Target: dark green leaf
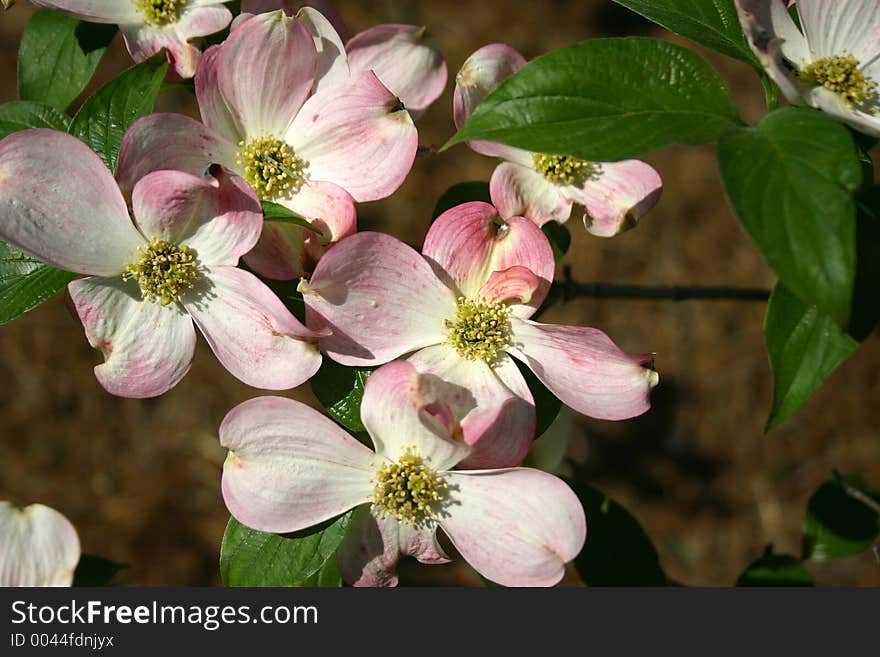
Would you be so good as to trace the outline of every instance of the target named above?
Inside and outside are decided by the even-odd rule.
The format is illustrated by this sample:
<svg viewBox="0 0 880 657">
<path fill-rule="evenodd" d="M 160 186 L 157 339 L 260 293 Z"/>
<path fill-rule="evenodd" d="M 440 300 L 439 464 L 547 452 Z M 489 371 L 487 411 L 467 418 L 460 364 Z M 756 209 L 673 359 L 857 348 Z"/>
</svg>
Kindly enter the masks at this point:
<svg viewBox="0 0 880 657">
<path fill-rule="evenodd" d="M 305 586 L 311 586 L 325 588 L 339 588 L 343 586 L 343 581 L 339 572 L 337 558 L 329 558 L 321 569 L 305 582 Z"/>
<path fill-rule="evenodd" d="M 18 68 L 18 86 L 20 99 L 42 102 L 63 111 L 76 99 L 90 81 L 107 47 L 117 31 L 117 26 L 83 22 L 60 13 L 49 11 L 37 11 L 29 21 L 23 35 L 19 51 Z"/>
<path fill-rule="evenodd" d="M 749 565 L 736 582 L 736 586 L 741 587 L 772 586 L 799 587 L 809 587 L 814 586 L 814 581 L 811 573 L 798 558 L 786 555 L 771 554 L 766 554 Z"/>
<path fill-rule="evenodd" d="M 874 187 L 857 196 L 857 265 L 854 288 L 853 307 L 849 333 L 857 340 L 864 340 L 880 321 L 880 187 Z"/>
<path fill-rule="evenodd" d="M 75 571 L 72 586 L 77 587 L 101 587 L 108 586 L 112 583 L 115 576 L 123 569 L 127 568 L 127 564 L 122 564 L 97 556 L 85 554 L 82 555 Z"/>
<path fill-rule="evenodd" d="M 827 377 L 858 348 L 858 342 L 841 329 L 833 319 L 821 313 L 814 307 L 807 306 L 780 283 L 774 290 L 769 303 L 764 327 L 766 343 L 773 375 L 773 401 L 766 427 L 768 431 L 792 415 L 820 388 Z"/>
<path fill-rule="evenodd" d="M 282 535 L 260 532 L 246 527 L 231 517 L 223 537 L 220 559 L 221 573 L 224 584 L 229 587 L 252 586 L 266 587 L 271 586 L 295 587 L 325 585 L 336 586 L 332 567 L 327 564 L 336 558 L 336 551 L 348 528 L 351 512 L 333 520 L 305 531 Z"/>
<path fill-rule="evenodd" d="M 515 359 L 515 362 L 523 376 L 534 398 L 536 410 L 536 427 L 535 438 L 540 437 L 554 421 L 559 413 L 561 406 L 561 401 L 541 383 L 529 367 Z"/>
<path fill-rule="evenodd" d="M 0 241 L 0 324 L 8 322 L 42 303 L 55 294 L 77 276 L 75 274 L 52 268 Z"/>
<path fill-rule="evenodd" d="M 850 487 L 858 495 L 863 495 L 880 504 L 880 494 L 867 488 L 857 477 L 846 477 L 841 480 L 834 480 L 824 483 L 809 500 L 803 525 L 804 557 L 819 560 L 856 555 L 870 548 L 880 537 L 880 515 L 875 509 L 847 492 L 846 487 Z"/>
<path fill-rule="evenodd" d="M 855 209 L 852 192 L 860 186 L 861 167 L 853 141 L 848 130 L 821 112 L 799 108 L 786 108 L 769 114 L 756 127 L 733 130 L 723 135 L 718 145 L 719 162 L 727 193 L 739 219 L 783 284 L 809 306 L 814 306 L 845 327 L 849 317 L 855 271 Z"/>
<path fill-rule="evenodd" d="M 631 37 L 592 40 L 558 50 L 537 58 L 506 80 L 479 105 L 468 121 L 446 145 L 477 139 L 499 142 L 543 153 L 559 153 L 596 161 L 614 161 L 638 156 L 675 143 L 698 144 L 714 141 L 725 131 L 739 123 L 736 106 L 722 80 L 710 65 L 693 52 L 673 44 L 653 39 Z"/>
<path fill-rule="evenodd" d="M 129 69 L 100 88 L 85 102 L 72 121 L 69 132 L 82 140 L 100 155 L 111 171 L 115 173 L 118 150 L 125 131 L 135 120 L 152 112 L 168 67 L 164 54 L 160 54 Z"/>
<path fill-rule="evenodd" d="M 265 220 L 270 220 L 282 223 L 289 223 L 314 231 L 314 228 L 310 222 L 302 216 L 286 207 L 282 205 L 268 201 L 262 201 L 262 206 Z"/>
<path fill-rule="evenodd" d="M 568 482 L 582 502 L 589 529 L 587 539 L 582 551 L 575 559 L 575 567 L 585 583 L 590 586 L 666 586 L 668 581 L 659 563 L 658 555 L 649 538 L 637 521 L 624 508 L 596 489 L 586 485 Z"/>
<path fill-rule="evenodd" d="M 614 1 L 657 23 L 676 33 L 719 52 L 754 65 L 761 68 L 747 42 L 739 21 L 733 0 L 616 0 Z"/>
<path fill-rule="evenodd" d="M 563 258 L 570 248 L 571 242 L 571 235 L 568 229 L 565 225 L 553 221 L 549 221 L 542 226 L 542 230 L 547 237 L 553 250 L 554 256 L 557 263 Z"/>
<path fill-rule="evenodd" d="M 436 218 L 448 210 L 463 203 L 474 201 L 482 201 L 488 203 L 492 203 L 489 191 L 489 187 L 488 183 L 480 181 L 469 181 L 455 184 L 446 191 L 436 203 L 432 216 L 432 220 Z"/>
<path fill-rule="evenodd" d="M 60 111 L 50 106 L 39 103 L 23 101 L 13 101 L 0 106 L 0 139 L 14 132 L 32 128 L 45 128 L 66 131 L 71 120 Z"/>
<path fill-rule="evenodd" d="M 309 382 L 315 395 L 324 406 L 328 414 L 335 420 L 348 429 L 356 433 L 366 431 L 361 421 L 360 408 L 363 396 L 365 383 L 373 369 L 348 367 L 339 364 L 325 356 L 320 370 L 311 378 Z"/>
</svg>

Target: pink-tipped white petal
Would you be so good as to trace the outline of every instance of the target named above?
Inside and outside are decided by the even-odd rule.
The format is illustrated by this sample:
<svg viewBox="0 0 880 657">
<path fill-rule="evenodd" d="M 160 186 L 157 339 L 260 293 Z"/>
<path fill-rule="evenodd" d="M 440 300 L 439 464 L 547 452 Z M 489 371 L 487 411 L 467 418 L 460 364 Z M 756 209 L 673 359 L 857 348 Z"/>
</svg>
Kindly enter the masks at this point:
<svg viewBox="0 0 880 657">
<path fill-rule="evenodd" d="M 477 294 L 487 301 L 509 304 L 528 304 L 540 286 L 540 280 L 530 269 L 520 266 L 514 266 L 503 270 L 493 272 Z"/>
<path fill-rule="evenodd" d="M 337 362 L 347 365 L 378 365 L 423 347 L 444 342 L 446 329 L 443 321 L 454 317 L 456 305 L 455 296 L 437 277 L 426 260 L 409 246 L 390 236 L 378 233 L 361 232 L 341 240 L 322 257 L 308 283 L 301 284 L 307 311 L 307 324 L 313 328 L 330 328 L 333 334 L 321 340 L 321 349 Z"/>
<path fill-rule="evenodd" d="M 130 221 L 125 201 L 111 173 L 95 153 L 75 137 L 54 130 L 32 129 L 13 133 L 0 142 L 0 238 L 51 265 L 73 272 L 106 276 L 121 274 L 134 257 L 143 240 Z"/>
<path fill-rule="evenodd" d="M 563 481 L 545 472 L 529 469 L 445 473 L 451 500 L 443 508 L 440 525 L 465 560 L 482 575 L 492 581 L 505 586 L 551 586 L 559 582 L 564 573 L 564 564 L 578 555 L 586 539 L 586 523 L 582 507 L 577 497 Z"/>
<path fill-rule="evenodd" d="M 80 543 L 76 530 L 67 518 L 57 511 L 41 504 L 32 504 L 20 510 L 9 502 L 3 501 L 0 505 L 0 587 L 33 587 L 70 586 L 80 557 Z"/>
<path fill-rule="evenodd" d="M 161 395 L 176 385 L 189 370 L 194 356 L 196 338 L 191 319 L 176 302 L 164 305 L 143 300 L 135 282 L 124 283 L 120 277 L 111 279 L 93 277 L 73 281 L 67 286 L 91 347 L 102 352 L 105 362 L 95 367 L 95 375 L 101 385 L 111 394 L 132 398 L 147 398 Z"/>
<path fill-rule="evenodd" d="M 317 65 L 317 55 L 312 37 L 301 21 L 287 17 L 282 11 L 255 16 L 234 30 L 220 48 L 217 64 L 217 80 L 221 94 L 241 127 L 249 138 L 256 138 L 264 135 L 283 136 L 312 89 Z"/>
<path fill-rule="evenodd" d="M 314 91 L 330 87 L 336 84 L 347 83 L 351 77 L 349 63 L 343 42 L 333 25 L 322 13 L 311 7 L 304 7 L 296 14 L 298 18 L 312 35 L 314 40 L 317 53 L 317 67 L 315 77 Z"/>
<path fill-rule="evenodd" d="M 203 277 L 184 298 L 184 304 L 220 362 L 234 376 L 248 385 L 269 390 L 286 390 L 300 385 L 310 378 L 320 367 L 321 357 L 314 340 L 315 336 L 298 321 L 264 283 L 248 272 L 232 267 L 203 267 Z"/>
<path fill-rule="evenodd" d="M 650 406 L 649 392 L 659 381 L 657 373 L 648 367 L 652 357 L 648 355 L 635 355 L 624 353 L 603 332 L 593 328 L 548 325 L 514 318 L 511 322 L 512 345 L 507 351 L 528 365 L 539 379 L 564 403 L 576 411 L 594 418 L 613 420 L 627 419 L 645 413 Z"/>
<path fill-rule="evenodd" d="M 438 217 L 432 225 L 425 239 L 422 254 L 435 265 L 438 275 L 447 279 L 466 297 L 477 297 L 494 273 L 514 267 L 525 267 L 537 277 L 537 286 L 528 301 L 514 306 L 516 315 L 529 316 L 538 308 L 545 298 L 554 277 L 555 263 L 552 249 L 546 237 L 536 225 L 521 217 L 511 217 L 501 222 L 495 207 L 484 202 L 470 202 L 452 208 Z"/>
<path fill-rule="evenodd" d="M 227 414 L 219 429 L 220 444 L 230 451 L 224 464 L 221 488 L 226 505 L 232 515 L 244 525 L 265 532 L 285 533 L 307 528 L 339 515 L 371 498 L 373 486 L 370 482 L 374 454 L 317 411 L 297 401 L 278 397 L 258 397 L 238 405 Z"/>
<path fill-rule="evenodd" d="M 302 3 L 298 0 L 242 0 L 241 7 L 242 13 L 257 14 L 282 9 L 288 16 L 294 16 Z M 331 0 L 311 0 L 308 5 L 322 14 L 331 24 L 343 43 L 348 39 L 349 31 L 340 13 Z"/>
<path fill-rule="evenodd" d="M 212 164 L 220 164 L 232 169 L 236 168 L 235 147 L 206 126 L 186 116 L 170 113 L 156 113 L 138 119 L 125 133 L 120 147 L 116 178 L 122 191 L 128 198 L 139 180 L 153 171 L 168 169 L 186 172 L 196 176 L 205 176 Z"/>
<path fill-rule="evenodd" d="M 658 173 L 649 164 L 636 160 L 627 160 L 613 163 L 602 163 L 596 176 L 588 180 L 581 189 L 577 191 L 576 201 L 585 206 L 584 225 L 590 233 L 602 237 L 610 237 L 634 227 L 642 216 L 654 207 L 659 200 L 662 190 L 662 181 Z"/>
<path fill-rule="evenodd" d="M 49 9 L 59 11 L 82 20 L 98 23 L 109 23 L 122 25 L 129 24 L 143 24 L 143 16 L 137 11 L 135 3 L 116 0 L 32 0 L 32 4 Z"/>
<path fill-rule="evenodd" d="M 221 54 L 221 45 L 214 45 L 205 50 L 199 62 L 194 79 L 196 95 L 202 120 L 209 130 L 207 134 L 216 135 L 221 139 L 234 147 L 242 141 L 247 139 L 247 134 L 238 116 L 232 110 L 221 92 L 219 81 Z"/>
<path fill-rule="evenodd" d="M 441 564 L 450 562 L 436 540 L 434 526 L 417 528 L 406 524 L 402 524 L 392 517 L 381 519 L 374 516 L 365 504 L 356 510 L 346 535 L 338 549 L 338 564 L 340 574 L 346 583 L 358 587 L 396 586 L 398 582 L 396 566 L 402 556 L 412 556 L 422 563 L 431 564 Z"/>
<path fill-rule="evenodd" d="M 421 458 L 435 470 L 444 470 L 450 468 L 463 459 L 470 451 L 458 432 L 458 427 L 448 409 L 463 404 L 470 393 L 463 387 L 425 379 L 410 362 L 396 361 L 378 368 L 367 380 L 361 405 L 361 418 L 375 446 L 376 453 L 395 462 L 409 448 L 414 447 Z"/>
<path fill-rule="evenodd" d="M 401 185 L 412 166 L 418 145 L 417 131 L 408 113 L 399 106 L 398 99 L 369 71 L 349 84 L 336 85 L 315 94 L 305 103 L 292 124 L 286 138 L 298 155 L 307 160 L 310 179 L 333 182 L 348 191 L 357 202 L 365 202 L 387 197 Z"/>
<path fill-rule="evenodd" d="M 570 218 L 572 207 L 572 199 L 564 194 L 562 188 L 551 183 L 545 177 L 528 166 L 512 162 L 503 162 L 495 169 L 490 180 L 490 195 L 493 203 L 502 217 L 523 216 L 540 226 L 550 221 L 564 223 Z"/>
<path fill-rule="evenodd" d="M 420 386 L 422 396 L 427 399 L 442 399 L 461 425 L 462 439 L 472 449 L 459 464 L 460 468 L 493 468 L 519 465 L 525 457 L 534 439 L 535 425 L 535 408 L 531 393 L 512 359 L 502 353 L 491 367 L 481 360 L 468 361 L 447 345 L 438 345 L 420 350 L 407 359 L 422 374 Z"/>
<path fill-rule="evenodd" d="M 352 76 L 357 76 L 372 70 L 389 90 L 399 98 L 414 117 L 425 110 L 443 93 L 448 75 L 446 62 L 441 52 L 429 41 L 426 28 L 412 25 L 384 24 L 373 27 L 354 36 L 346 45 Z"/>
<path fill-rule="evenodd" d="M 320 259 L 332 243 L 356 232 L 356 212 L 353 199 L 346 191 L 330 182 L 309 182 L 291 199 L 282 201 L 284 205 L 309 221 L 314 227 L 314 232 L 296 224 L 267 220 L 257 245 L 245 256 L 245 261 L 251 269 L 268 278 L 278 280 L 289 280 L 310 275 Z"/>
</svg>

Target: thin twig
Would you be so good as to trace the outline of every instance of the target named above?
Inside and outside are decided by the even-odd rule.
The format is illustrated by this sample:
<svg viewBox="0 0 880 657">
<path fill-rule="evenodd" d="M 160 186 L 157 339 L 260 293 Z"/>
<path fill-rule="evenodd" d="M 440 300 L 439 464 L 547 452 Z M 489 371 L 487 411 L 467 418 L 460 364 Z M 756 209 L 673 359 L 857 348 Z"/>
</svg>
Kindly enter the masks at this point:
<svg viewBox="0 0 880 657">
<path fill-rule="evenodd" d="M 875 512 L 880 514 L 880 503 L 871 496 L 852 486 L 845 480 L 839 471 L 835 469 L 833 475 L 836 481 L 842 488 L 846 495 L 860 502 Z"/>
</svg>

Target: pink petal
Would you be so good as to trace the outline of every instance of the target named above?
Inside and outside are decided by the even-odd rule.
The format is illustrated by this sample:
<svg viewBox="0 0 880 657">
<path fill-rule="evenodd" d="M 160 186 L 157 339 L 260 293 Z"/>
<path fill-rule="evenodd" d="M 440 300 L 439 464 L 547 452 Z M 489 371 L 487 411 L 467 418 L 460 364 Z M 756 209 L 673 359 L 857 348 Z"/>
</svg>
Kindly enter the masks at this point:
<svg viewBox="0 0 880 657">
<path fill-rule="evenodd" d="M 302 4 L 297 0 L 242 0 L 241 9 L 242 13 L 258 14 L 281 9 L 289 16 L 294 16 L 297 12 L 297 8 Z M 307 4 L 318 11 L 329 20 L 343 42 L 347 39 L 349 33 L 342 16 L 330 0 L 312 0 Z"/>
<path fill-rule="evenodd" d="M 143 17 L 137 10 L 133 2 L 121 2 L 117 0 L 32 0 L 32 4 L 49 9 L 59 11 L 85 21 L 100 23 L 110 23 L 122 25 L 143 23 Z"/>
<path fill-rule="evenodd" d="M 153 56 L 164 48 L 166 52 L 166 56 L 172 67 L 173 72 L 181 79 L 193 77 L 201 53 L 197 48 L 177 35 L 176 31 L 165 29 L 156 29 L 151 26 L 137 25 L 123 25 L 121 29 L 126 47 L 134 62 L 141 62 Z"/>
<path fill-rule="evenodd" d="M 208 179 L 177 171 L 156 171 L 142 178 L 133 190 L 133 212 L 138 226 L 146 237 L 159 239 L 192 247 L 201 265 L 237 265 L 240 257 L 249 251 L 259 238 L 263 223 L 261 205 L 253 191 L 244 180 L 219 169 L 216 176 Z"/>
<path fill-rule="evenodd" d="M 582 507 L 576 495 L 560 479 L 541 471 L 528 469 L 474 472 L 450 472 L 446 475 L 450 490 L 454 490 L 454 502 L 444 507 L 447 515 L 441 518 L 440 525 L 465 560 L 482 575 L 492 581 L 505 586 L 551 586 L 559 582 L 564 573 L 564 564 L 579 554 L 586 537 L 586 524 Z"/>
<path fill-rule="evenodd" d="M 494 271 L 477 295 L 488 301 L 504 303 L 529 303 L 532 297 L 540 285 L 540 281 L 532 271 L 522 266 L 514 266 L 502 271 Z"/>
<path fill-rule="evenodd" d="M 313 35 L 318 56 L 314 91 L 332 86 L 336 84 L 349 82 L 351 77 L 348 59 L 343 42 L 333 25 L 323 14 L 311 7 L 303 7 L 297 14 L 298 19 L 302 21 L 307 30 Z"/>
<path fill-rule="evenodd" d="M 301 21 L 289 18 L 280 11 L 256 16 L 234 30 L 222 45 L 218 56 L 216 76 L 221 94 L 247 136 L 253 138 L 265 135 L 283 136 L 310 92 L 315 78 L 317 55 L 312 37 Z"/>
<path fill-rule="evenodd" d="M 129 219 L 125 201 L 110 172 L 95 153 L 75 137 L 54 130 L 30 129 L 11 134 L 0 143 L 0 238 L 52 265 L 73 272 L 106 276 L 121 274 L 137 253 L 137 247 L 144 242 Z"/>
<path fill-rule="evenodd" d="M 517 315 L 529 316 L 538 308 L 545 298 L 554 277 L 555 267 L 553 252 L 546 237 L 536 225 L 521 217 L 512 217 L 501 223 L 494 207 L 484 202 L 470 202 L 455 207 L 440 215 L 432 225 L 425 239 L 423 255 L 436 265 L 435 269 L 441 277 L 448 277 L 465 297 L 476 298 L 495 272 L 523 266 L 537 277 L 537 286 L 528 302 L 514 307 Z"/>
<path fill-rule="evenodd" d="M 445 341 L 444 321 L 455 315 L 455 296 L 435 275 L 426 260 L 407 245 L 390 236 L 378 233 L 362 232 L 343 239 L 329 250 L 320 260 L 310 281 L 301 285 L 307 312 L 307 323 L 311 328 L 332 328 L 332 335 L 321 340 L 321 350 L 338 362 L 347 365 L 378 365 L 420 348 Z"/>
<path fill-rule="evenodd" d="M 589 179 L 575 199 L 586 207 L 587 212 L 584 216 L 584 225 L 590 233 L 603 237 L 610 237 L 633 227 L 643 215 L 654 207 L 659 200 L 662 190 L 662 182 L 657 172 L 649 164 L 636 160 L 629 160 L 613 163 L 602 163 L 600 172 L 596 178 Z"/>
<path fill-rule="evenodd" d="M 534 439 L 535 425 L 535 408 L 531 393 L 512 359 L 505 354 L 500 355 L 493 367 L 480 360 L 470 361 L 462 358 L 448 345 L 438 345 L 420 350 L 407 359 L 422 374 L 420 388 L 423 399 L 443 399 L 461 426 L 462 440 L 471 447 L 470 454 L 459 464 L 460 468 L 508 467 L 518 465 L 523 461 Z"/>
<path fill-rule="evenodd" d="M 392 517 L 381 519 L 376 518 L 365 505 L 356 510 L 346 535 L 338 549 L 338 563 L 341 576 L 349 585 L 362 587 L 396 586 L 398 582 L 396 566 L 402 556 L 412 556 L 422 563 L 431 564 L 441 564 L 450 562 L 435 539 L 435 528 L 416 528 L 406 524 L 402 524 Z"/>
<path fill-rule="evenodd" d="M 490 181 L 490 194 L 493 203 L 502 217 L 519 216 L 526 217 L 539 226 L 551 221 L 563 223 L 571 216 L 572 200 L 563 193 L 562 188 L 551 183 L 540 173 L 527 166 L 518 163 L 506 162 L 496 167 Z"/>
<path fill-rule="evenodd" d="M 314 94 L 304 105 L 291 126 L 286 138 L 298 155 L 309 162 L 310 179 L 333 182 L 348 191 L 357 202 L 377 200 L 393 193 L 402 183 L 413 164 L 418 144 L 417 132 L 408 113 L 398 106 L 396 97 L 385 88 L 373 73 L 367 73 L 349 84 L 337 85 Z"/>
<path fill-rule="evenodd" d="M 24 587 L 71 586 L 75 569 L 80 559 L 80 543 L 76 530 L 67 518 L 57 511 L 41 504 L 32 504 L 20 510 L 8 501 L 1 501 L 0 506 L 0 587 Z"/>
<path fill-rule="evenodd" d="M 457 432 L 457 423 L 451 426 L 447 418 L 448 408 L 460 404 L 470 395 L 465 388 L 453 385 L 439 385 L 422 377 L 413 365 L 405 361 L 395 361 L 381 367 L 370 375 L 366 382 L 361 408 L 361 418 L 375 446 L 376 453 L 395 462 L 408 448 L 414 447 L 421 458 L 435 470 L 446 470 L 462 460 L 470 451 Z"/>
<path fill-rule="evenodd" d="M 613 420 L 627 419 L 642 414 L 650 408 L 649 393 L 659 380 L 657 373 L 645 365 L 651 362 L 653 356 L 625 354 L 602 331 L 592 328 L 547 325 L 514 318 L 511 322 L 513 346 L 506 350 L 528 365 L 540 380 L 564 403 L 576 411 L 594 418 Z"/>
<path fill-rule="evenodd" d="M 284 200 L 283 204 L 309 221 L 315 228 L 314 232 L 294 224 L 268 220 L 264 224 L 262 233 L 256 246 L 245 257 L 245 261 L 251 269 L 270 279 L 289 280 L 310 275 L 320 259 L 332 243 L 356 232 L 356 212 L 353 199 L 345 190 L 327 182 L 310 182 L 289 200 Z"/>
<path fill-rule="evenodd" d="M 248 272 L 232 267 L 217 266 L 203 268 L 203 277 L 193 290 L 184 297 L 183 302 L 218 359 L 231 374 L 250 386 L 270 390 L 284 390 L 293 388 L 307 381 L 320 368 L 321 358 L 314 340 L 317 335 L 302 325 L 264 283 Z"/>
<path fill-rule="evenodd" d="M 233 164 L 238 143 L 247 138 L 246 132 L 239 118 L 232 110 L 221 92 L 219 81 L 220 74 L 219 69 L 221 58 L 221 45 L 210 46 L 203 54 L 195 74 L 195 92 L 199 106 L 200 114 L 209 134 L 219 136 L 219 140 L 230 144 Z"/>
<path fill-rule="evenodd" d="M 138 119 L 126 132 L 121 143 L 116 176 L 120 187 L 128 198 L 136 183 L 150 172 L 166 169 L 186 172 L 198 176 L 204 176 L 212 164 L 217 163 L 232 169 L 237 168 L 235 156 L 236 150 L 233 145 L 202 124 L 186 116 L 170 113 L 156 113 Z"/>
<path fill-rule="evenodd" d="M 346 45 L 352 74 L 355 77 L 372 70 L 389 90 L 401 99 L 412 116 L 422 112 L 442 94 L 448 78 L 446 62 L 441 52 L 427 40 L 426 28 L 412 25 L 385 24 L 373 27 L 354 36 Z"/>
<path fill-rule="evenodd" d="M 242 524 L 260 531 L 286 533 L 307 528 L 339 515 L 371 499 L 373 487 L 370 481 L 374 454 L 320 413 L 300 402 L 272 396 L 252 399 L 238 405 L 227 414 L 219 429 L 220 444 L 230 450 L 224 464 L 221 488 L 225 503 L 231 514 Z"/>
<path fill-rule="evenodd" d="M 73 281 L 68 286 L 69 293 L 82 323 L 90 345 L 102 352 L 105 362 L 95 367 L 95 374 L 100 384 L 111 394 L 132 398 L 147 398 L 161 395 L 176 385 L 189 370 L 194 356 L 196 338 L 191 319 L 177 302 L 165 305 L 142 300 L 139 288 L 135 282 L 124 283 L 120 277 L 112 279 L 92 277 Z"/>
</svg>

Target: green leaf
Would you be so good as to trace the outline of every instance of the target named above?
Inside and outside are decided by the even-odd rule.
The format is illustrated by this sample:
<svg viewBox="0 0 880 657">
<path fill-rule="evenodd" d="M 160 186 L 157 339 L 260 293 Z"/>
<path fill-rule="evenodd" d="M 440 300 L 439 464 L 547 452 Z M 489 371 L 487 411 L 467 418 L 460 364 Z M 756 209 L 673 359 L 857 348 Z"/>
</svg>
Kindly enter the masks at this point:
<svg viewBox="0 0 880 657">
<path fill-rule="evenodd" d="M 555 260 L 557 263 L 563 258 L 570 248 L 571 242 L 571 235 L 567 227 L 563 224 L 558 223 L 554 221 L 548 221 L 541 228 L 545 235 L 548 239 L 553 250 Z"/>
<path fill-rule="evenodd" d="M 72 587 L 102 587 L 109 586 L 118 573 L 129 566 L 96 556 L 85 554 L 82 555 L 74 573 Z"/>
<path fill-rule="evenodd" d="M 741 574 L 736 583 L 738 587 L 776 586 L 795 587 L 810 587 L 815 585 L 812 575 L 799 559 L 788 555 L 778 555 L 770 553 L 764 555 L 749 565 L 745 571 Z"/>
<path fill-rule="evenodd" d="M 44 104 L 26 101 L 13 101 L 0 106 L 0 139 L 18 131 L 33 128 L 45 128 L 66 131 L 71 120 L 59 110 Z"/>
<path fill-rule="evenodd" d="M 489 191 L 489 183 L 481 181 L 469 181 L 455 184 L 446 191 L 436 203 L 432 216 L 432 220 L 436 218 L 451 208 L 466 202 L 477 201 L 482 201 L 488 203 L 492 203 Z"/>
<path fill-rule="evenodd" d="M 585 484 L 568 482 L 582 502 L 589 529 L 586 542 L 581 552 L 575 559 L 574 564 L 583 581 L 590 586 L 666 586 L 668 581 L 659 563 L 658 555 L 649 538 L 637 521 L 622 507 L 598 490 Z"/>
<path fill-rule="evenodd" d="M 306 586 L 326 588 L 339 588 L 343 586 L 343 581 L 338 568 L 338 562 L 336 558 L 329 558 L 321 569 L 306 581 Z"/>
<path fill-rule="evenodd" d="M 3 242 L 0 242 L 0 324 L 6 323 L 44 302 L 73 280 L 78 275 L 50 267 Z"/>
<path fill-rule="evenodd" d="M 852 317 L 850 322 L 849 333 L 857 340 L 864 340 L 880 321 L 880 250 L 880 185 L 871 188 L 857 197 L 857 235 L 856 240 L 857 264 L 854 288 Z"/>
<path fill-rule="evenodd" d="M 91 79 L 110 42 L 117 31 L 117 26 L 84 22 L 57 12 L 41 11 L 35 13 L 26 26 L 19 49 L 18 70 L 18 89 L 20 99 L 42 102 L 63 111 L 78 97 Z"/>
<path fill-rule="evenodd" d="M 278 586 L 291 587 L 327 585 L 337 586 L 329 561 L 335 561 L 336 551 L 346 533 L 351 516 L 350 512 L 331 521 L 304 531 L 283 535 L 260 532 L 246 527 L 233 518 L 230 519 L 223 537 L 220 559 L 221 575 L 225 585 L 231 587 L 256 586 L 263 587 Z"/>
<path fill-rule="evenodd" d="M 759 64 L 744 35 L 733 0 L 614 0 L 618 3 L 674 32 L 712 49 L 760 68 Z"/>
<path fill-rule="evenodd" d="M 136 119 L 151 113 L 169 64 L 161 53 L 129 69 L 100 88 L 85 102 L 72 121 L 69 132 L 82 140 L 100 155 L 111 171 L 115 173 L 119 147 L 126 130 Z"/>
<path fill-rule="evenodd" d="M 827 377 L 855 351 L 859 343 L 842 330 L 832 318 L 819 312 L 815 306 L 808 306 L 780 283 L 775 288 L 770 299 L 764 326 L 765 338 L 773 376 L 773 400 L 766 426 L 768 432 L 793 414 L 820 388 Z"/>
<path fill-rule="evenodd" d="M 366 380 L 374 369 L 347 367 L 339 364 L 325 356 L 319 370 L 309 381 L 313 392 L 332 418 L 351 431 L 357 433 L 367 431 L 361 421 L 360 408 Z"/>
<path fill-rule="evenodd" d="M 559 413 L 562 403 L 536 376 L 529 367 L 517 360 L 514 360 L 525 380 L 532 394 L 536 409 L 536 425 L 535 438 L 540 437 L 551 425 Z"/>
<path fill-rule="evenodd" d="M 297 213 L 282 205 L 268 201 L 262 201 L 262 206 L 265 220 L 276 221 L 282 223 L 288 223 L 296 225 L 315 232 L 315 227 L 306 219 Z"/>
<path fill-rule="evenodd" d="M 847 129 L 822 113 L 809 109 L 787 108 L 769 114 L 756 127 L 731 130 L 718 143 L 719 164 L 728 196 L 743 227 L 755 242 L 784 285 L 808 305 L 815 306 L 845 327 L 849 317 L 855 272 L 855 207 L 852 193 L 861 185 L 861 167 L 854 143 Z"/>
<path fill-rule="evenodd" d="M 627 38 L 596 39 L 560 49 L 535 59 L 505 81 L 479 105 L 468 121 L 445 146 L 474 139 L 505 143 L 537 152 L 566 154 L 587 160 L 612 161 L 635 157 L 675 143 L 700 144 L 714 141 L 725 131 L 740 123 L 733 98 L 714 69 L 695 53 L 676 45 L 654 39 Z"/>
<path fill-rule="evenodd" d="M 859 478 L 850 476 L 826 482 L 813 494 L 808 503 L 803 528 L 804 558 L 820 560 L 856 555 L 870 548 L 880 537 L 880 514 L 873 508 L 848 493 L 845 487 L 850 487 L 855 492 L 880 503 L 880 494 L 867 488 Z"/>
</svg>

